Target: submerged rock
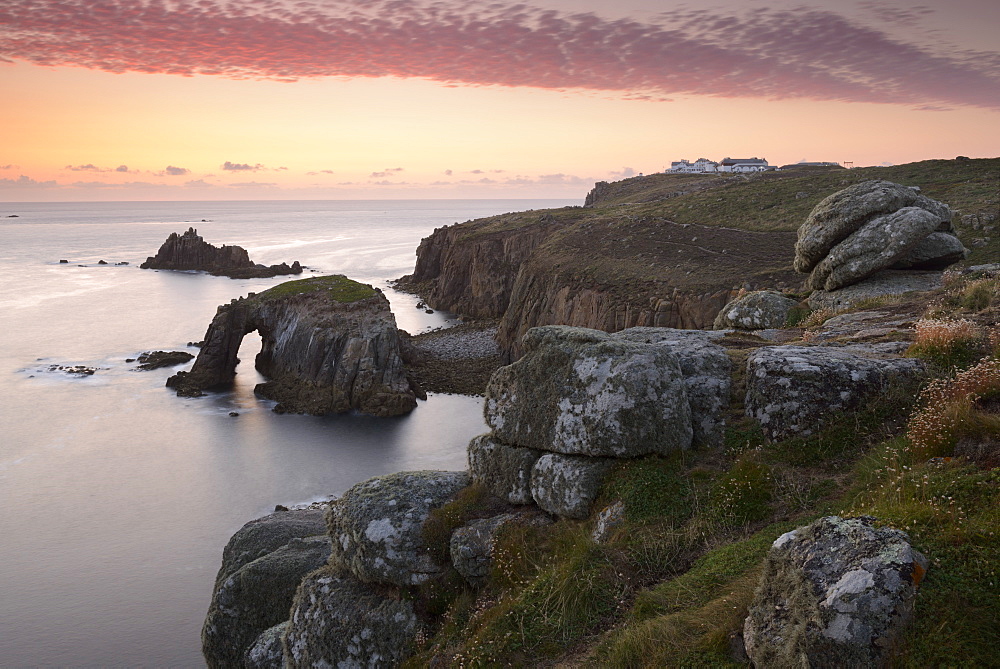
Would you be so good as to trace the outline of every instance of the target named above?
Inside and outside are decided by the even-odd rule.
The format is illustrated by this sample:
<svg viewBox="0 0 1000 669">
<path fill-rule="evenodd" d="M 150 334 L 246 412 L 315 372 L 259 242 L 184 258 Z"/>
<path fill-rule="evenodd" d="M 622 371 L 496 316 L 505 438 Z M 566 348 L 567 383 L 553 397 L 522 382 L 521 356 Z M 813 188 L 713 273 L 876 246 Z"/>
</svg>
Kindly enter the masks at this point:
<svg viewBox="0 0 1000 669">
<path fill-rule="evenodd" d="M 412 604 L 392 589 L 364 583 L 338 566 L 328 565 L 310 574 L 302 581 L 291 609 L 291 618 L 284 639 L 284 658 L 286 667 L 396 667 L 413 652 L 418 623 Z"/>
<path fill-rule="evenodd" d="M 872 359 L 834 347 L 773 346 L 760 348 L 749 356 L 747 366 L 747 390 L 745 403 L 747 415 L 757 420 L 769 438 L 778 440 L 797 435 L 809 435 L 846 410 L 855 408 L 867 397 L 887 388 L 890 384 L 912 378 L 923 372 L 923 363 L 914 359 Z"/>
<path fill-rule="evenodd" d="M 167 351 L 153 351 L 141 353 L 137 359 L 138 363 L 137 368 L 143 370 L 151 370 L 170 366 L 174 366 L 186 363 L 195 357 L 192 353 L 180 351 L 165 352 Z"/>
<path fill-rule="evenodd" d="M 910 547 L 908 535 L 898 530 L 875 527 L 873 517 L 844 519 L 835 516 L 823 518 L 777 538 L 768 554 L 760 582 L 743 629 L 747 654 L 757 667 L 869 667 L 886 665 L 895 639 L 912 614 L 916 589 L 930 565 L 925 557 Z"/>
<path fill-rule="evenodd" d="M 278 401 L 275 411 L 320 414 L 345 412 L 354 409 L 374 415 L 387 416 L 407 413 L 416 406 L 416 394 L 406 376 L 402 358 L 400 337 L 386 297 L 375 289 L 340 276 L 325 276 L 283 283 L 262 293 L 221 306 L 205 334 L 205 341 L 190 372 L 181 372 L 169 378 L 166 385 L 176 388 L 179 395 L 198 396 L 206 389 L 230 383 L 234 377 L 240 343 L 246 334 L 257 329 L 262 339 L 262 348 L 255 361 L 256 368 L 270 380 L 254 388 L 259 395 Z"/>
<path fill-rule="evenodd" d="M 422 536 L 422 526 L 431 511 L 447 502 L 470 482 L 467 472 L 417 471 L 399 473 L 373 478 L 354 486 L 330 506 L 327 516 L 329 534 L 333 541 L 334 561 L 343 565 L 362 581 L 395 584 L 401 586 L 422 584 L 442 574 L 446 566 L 437 563 L 428 552 Z"/>
<path fill-rule="evenodd" d="M 518 361 L 496 371 L 487 388 L 484 412 L 496 438 L 508 444 L 560 453 L 626 457 L 658 453 L 663 454 L 690 447 L 692 439 L 691 412 L 679 361 L 666 346 L 653 346 L 615 339 L 600 331 L 563 326 L 550 326 L 531 329 L 524 338 L 525 355 Z"/>
<path fill-rule="evenodd" d="M 284 274 L 299 274 L 303 270 L 297 260 L 290 266 L 285 263 L 268 267 L 256 264 L 251 261 L 246 250 L 238 246 L 228 246 L 216 247 L 208 243 L 192 227 L 182 234 L 172 233 L 162 245 L 155 256 L 148 257 L 146 261 L 140 265 L 140 269 L 195 270 L 233 278 L 252 278 L 271 277 Z"/>
</svg>

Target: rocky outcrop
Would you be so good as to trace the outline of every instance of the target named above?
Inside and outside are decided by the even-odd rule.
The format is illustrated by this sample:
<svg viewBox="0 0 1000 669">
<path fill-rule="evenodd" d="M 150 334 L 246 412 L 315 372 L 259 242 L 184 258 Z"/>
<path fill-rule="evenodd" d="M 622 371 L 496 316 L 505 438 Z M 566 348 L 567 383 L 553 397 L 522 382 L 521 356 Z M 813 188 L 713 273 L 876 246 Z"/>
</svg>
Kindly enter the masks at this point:
<svg viewBox="0 0 1000 669">
<path fill-rule="evenodd" d="M 325 276 L 284 283 L 262 293 L 221 306 L 205 334 L 204 343 L 191 370 L 170 377 L 166 384 L 177 389 L 179 395 L 198 396 L 206 389 L 228 384 L 234 378 L 240 342 L 247 333 L 256 330 L 261 334 L 262 348 L 254 364 L 270 380 L 255 387 L 258 394 L 277 401 L 276 411 L 322 414 L 355 410 L 386 417 L 406 413 L 416 406 L 416 395 L 404 371 L 399 334 L 385 297 L 372 287 L 338 276 Z"/>
<path fill-rule="evenodd" d="M 460 575 L 473 587 L 482 587 L 488 580 L 492 563 L 492 554 L 498 530 L 505 524 L 518 517 L 514 514 L 501 514 L 492 518 L 478 519 L 453 531 L 449 544 L 449 550 L 453 566 Z"/>
<path fill-rule="evenodd" d="M 884 270 L 858 283 L 832 291 L 817 290 L 811 293 L 807 301 L 810 308 L 814 309 L 829 308 L 835 310 L 848 308 L 857 303 L 872 298 L 904 294 L 915 291 L 930 291 L 942 286 L 942 275 L 941 271 Z"/>
<path fill-rule="evenodd" d="M 155 255 L 150 257 L 140 265 L 141 269 L 191 270 L 208 272 L 214 275 L 236 278 L 259 278 L 290 274 L 301 274 L 302 268 L 297 260 L 290 266 L 286 263 L 269 267 L 252 263 L 246 250 L 241 247 L 225 245 L 218 247 L 208 243 L 192 227 L 182 234 L 171 233 Z"/>
<path fill-rule="evenodd" d="M 411 602 L 392 589 L 381 588 L 360 581 L 341 566 L 331 564 L 308 575 L 302 582 L 291 609 L 291 618 L 283 640 L 285 667 L 295 668 L 316 667 L 396 667 L 412 653 L 418 626 L 418 620 Z"/>
<path fill-rule="evenodd" d="M 246 651 L 243 660 L 243 666 L 247 669 L 282 669 L 284 654 L 282 640 L 290 623 L 286 621 L 264 631 Z"/>
<path fill-rule="evenodd" d="M 654 346 L 615 340 L 600 331 L 560 326 L 531 329 L 523 344 L 527 354 L 520 360 L 495 372 L 486 390 L 485 418 L 497 440 L 517 446 L 567 454 L 632 457 L 654 453 L 665 454 L 690 447 L 692 438 L 691 413 L 679 362 L 666 346 Z"/>
<path fill-rule="evenodd" d="M 888 664 L 893 643 L 913 613 L 916 590 L 928 568 L 928 560 L 910 546 L 908 535 L 898 530 L 876 527 L 874 517 L 844 519 L 835 516 L 823 518 L 777 538 L 768 554 L 760 582 L 743 629 L 746 651 L 756 667 L 874 667 Z"/>
<path fill-rule="evenodd" d="M 151 352 L 145 352 L 139 355 L 136 360 L 138 363 L 137 368 L 145 371 L 183 364 L 189 361 L 195 357 L 193 354 L 182 351 L 174 351 L 170 352 L 160 351 L 153 351 Z"/>
<path fill-rule="evenodd" d="M 428 552 L 423 540 L 422 527 L 431 510 L 444 504 L 471 481 L 465 472 L 419 471 L 400 473 L 371 479 L 353 487 L 331 505 L 327 515 L 329 533 L 334 543 L 334 561 L 348 568 L 352 574 L 363 581 L 407 586 L 425 583 L 439 576 L 447 566 L 436 563 Z"/>
<path fill-rule="evenodd" d="M 747 390 L 745 404 L 747 415 L 756 420 L 770 439 L 778 440 L 797 435 L 809 435 L 846 410 L 859 406 L 863 400 L 897 383 L 916 377 L 924 371 L 923 363 L 915 359 L 864 357 L 858 354 L 864 347 L 848 350 L 830 346 L 775 346 L 759 348 L 749 356 L 747 364 Z"/>
<path fill-rule="evenodd" d="M 730 302 L 718 314 L 713 324 L 714 329 L 719 330 L 729 329 L 754 330 L 785 327 L 789 313 L 799 302 L 774 291 L 757 291 L 749 293 Z"/>
<path fill-rule="evenodd" d="M 605 479 L 613 465 L 613 459 L 565 455 L 549 453 L 540 458 L 532 470 L 531 484 L 532 496 L 538 506 L 549 513 L 566 518 L 583 519 L 588 517 L 591 505 L 597 497 Z"/>
<path fill-rule="evenodd" d="M 324 531 L 323 511 L 306 509 L 276 513 L 248 523 L 232 537 L 224 550 L 222 566 L 217 576 L 211 603 L 202 631 L 203 654 L 209 667 L 243 666 L 244 656 L 264 631 L 286 620 L 292 600 L 299 583 L 304 576 L 325 563 L 330 554 L 330 542 Z"/>
<path fill-rule="evenodd" d="M 832 291 L 858 282 L 886 268 L 941 268 L 963 258 L 967 252 L 954 234 L 951 223 L 952 213 L 948 206 L 919 194 L 918 190 L 890 182 L 874 180 L 853 185 L 828 197 L 817 205 L 799 229 L 794 266 L 797 271 L 810 274 L 806 284 L 809 289 Z"/>
<path fill-rule="evenodd" d="M 474 482 L 482 484 L 495 496 L 512 504 L 530 504 L 532 500 L 530 484 L 532 468 L 544 452 L 536 449 L 511 446 L 500 441 L 491 434 L 485 434 L 471 439 L 467 450 L 469 473 Z"/>
</svg>

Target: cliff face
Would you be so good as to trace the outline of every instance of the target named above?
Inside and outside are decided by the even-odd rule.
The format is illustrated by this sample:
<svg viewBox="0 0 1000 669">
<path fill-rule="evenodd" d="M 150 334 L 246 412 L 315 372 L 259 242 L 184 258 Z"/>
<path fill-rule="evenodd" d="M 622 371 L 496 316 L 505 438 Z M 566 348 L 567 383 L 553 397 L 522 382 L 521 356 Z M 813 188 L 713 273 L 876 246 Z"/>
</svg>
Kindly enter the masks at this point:
<svg viewBox="0 0 1000 669">
<path fill-rule="evenodd" d="M 485 226 L 466 224 L 440 228 L 419 243 L 414 273 L 401 281 L 422 288 L 422 295 L 432 307 L 451 311 L 476 318 L 499 318 L 506 312 L 519 267 L 538 246 L 565 225 L 553 217 L 539 217 L 528 214 L 512 214 L 483 220 L 489 223 Z"/>
<path fill-rule="evenodd" d="M 710 329 L 716 315 L 740 287 L 798 282 L 791 268 L 795 233 L 756 233 L 719 227 L 680 225 L 661 219 L 590 212 L 581 208 L 569 208 L 545 215 L 533 212 L 478 220 L 437 230 L 420 244 L 415 272 L 401 281 L 418 290 L 431 306 L 478 318 L 502 318 L 497 340 L 507 361 L 520 357 L 519 338 L 531 327 L 556 324 L 573 325 L 612 332 L 634 326 Z"/>
<path fill-rule="evenodd" d="M 230 383 L 235 375 L 239 346 L 245 334 L 257 330 L 262 338 L 262 349 L 255 361 L 257 369 L 271 380 L 256 387 L 256 393 L 279 402 L 275 411 L 319 414 L 344 412 L 354 409 L 381 416 L 405 414 L 416 406 L 415 394 L 404 372 L 398 332 L 386 298 L 372 288 L 337 275 L 284 283 L 256 296 L 240 299 L 220 307 L 204 338 L 205 342 L 191 371 L 178 373 L 166 382 L 181 395 L 196 396 L 204 389 Z"/>
<path fill-rule="evenodd" d="M 227 276 L 234 278 L 259 278 L 302 273 L 302 268 L 297 260 L 290 266 L 286 263 L 269 266 L 257 265 L 251 261 L 247 251 L 241 247 L 224 245 L 220 247 L 207 243 L 192 226 L 183 234 L 172 233 L 162 245 L 155 256 L 148 257 L 146 261 L 140 265 L 140 269 L 156 269 L 205 271 L 214 275 Z"/>
</svg>

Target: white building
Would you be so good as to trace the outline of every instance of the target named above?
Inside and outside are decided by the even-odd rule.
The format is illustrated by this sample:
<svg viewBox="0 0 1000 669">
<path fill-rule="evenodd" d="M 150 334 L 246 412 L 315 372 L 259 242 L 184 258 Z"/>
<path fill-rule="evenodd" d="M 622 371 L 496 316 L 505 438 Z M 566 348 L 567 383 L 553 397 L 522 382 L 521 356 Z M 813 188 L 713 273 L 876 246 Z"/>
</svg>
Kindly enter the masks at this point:
<svg viewBox="0 0 1000 669">
<path fill-rule="evenodd" d="M 754 157 L 747 159 L 735 159 L 727 157 L 719 164 L 719 172 L 755 172 L 771 170 L 775 168 L 769 166 L 766 159 Z"/>
<path fill-rule="evenodd" d="M 704 158 L 699 158 L 693 164 L 685 159 L 672 162 L 668 172 L 694 173 L 708 173 L 718 171 L 718 163 Z"/>
</svg>

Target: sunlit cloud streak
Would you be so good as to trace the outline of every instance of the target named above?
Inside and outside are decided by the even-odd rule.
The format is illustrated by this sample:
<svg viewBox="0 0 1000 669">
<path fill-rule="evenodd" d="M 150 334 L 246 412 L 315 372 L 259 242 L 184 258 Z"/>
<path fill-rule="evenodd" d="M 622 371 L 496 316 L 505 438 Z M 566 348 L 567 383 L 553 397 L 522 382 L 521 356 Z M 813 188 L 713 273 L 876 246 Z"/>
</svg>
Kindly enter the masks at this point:
<svg viewBox="0 0 1000 669">
<path fill-rule="evenodd" d="M 0 59 L 50 66 L 77 66 L 111 72 L 139 72 L 289 80 L 326 76 L 423 78 L 449 85 L 488 85 L 604 91 L 635 99 L 661 99 L 674 95 L 829 100 L 921 105 L 932 103 L 1000 109 L 1000 51 L 979 52 L 899 41 L 884 32 L 831 11 L 802 8 L 795 10 L 750 9 L 738 17 L 707 9 L 665 12 L 652 21 L 603 18 L 594 14 L 568 14 L 524 5 L 470 4 L 446 0 L 429 4 L 396 0 L 283 4 L 270 0 L 220 4 L 212 0 L 133 1 L 117 0 L 6 0 L 0 7 Z M 885 13 L 880 20 L 903 25 L 920 19 L 921 13 Z"/>
</svg>

